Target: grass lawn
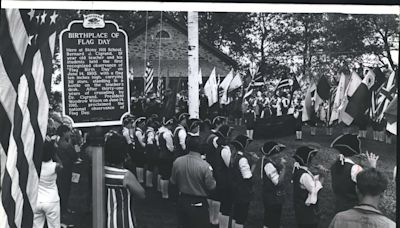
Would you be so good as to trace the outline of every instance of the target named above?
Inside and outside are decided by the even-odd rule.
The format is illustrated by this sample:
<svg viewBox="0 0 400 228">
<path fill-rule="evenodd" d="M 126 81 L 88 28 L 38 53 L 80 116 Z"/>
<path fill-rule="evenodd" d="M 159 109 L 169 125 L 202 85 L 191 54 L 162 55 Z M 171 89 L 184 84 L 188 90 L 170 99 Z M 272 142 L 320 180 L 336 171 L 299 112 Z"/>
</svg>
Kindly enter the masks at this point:
<svg viewBox="0 0 400 228">
<path fill-rule="evenodd" d="M 286 185 L 287 195 L 283 210 L 282 218 L 282 226 L 286 228 L 295 227 L 294 214 L 292 199 L 292 184 L 290 183 L 292 168 L 294 161 L 292 157 L 296 148 L 303 145 L 313 146 L 319 148 L 319 152 L 315 158 L 328 169 L 337 157 L 337 153 L 329 147 L 332 140 L 340 134 L 341 130 L 334 128 L 334 136 L 326 136 L 324 129 L 318 129 L 316 136 L 310 136 L 308 127 L 303 127 L 303 141 L 296 141 L 294 135 L 290 136 L 272 139 L 287 146 L 282 155 L 288 162 L 288 166 L 286 178 Z M 141 201 L 136 202 L 136 215 L 140 228 L 176 228 L 176 223 L 175 204 L 173 200 L 162 200 L 159 193 L 152 189 L 146 189 L 146 199 Z M 395 184 L 392 180 L 392 173 L 397 160 L 396 153 L 396 140 L 393 136 L 392 144 L 388 144 L 381 142 L 372 141 L 372 132 L 368 132 L 367 139 L 362 141 L 362 147 L 363 151 L 367 150 L 380 156 L 378 163 L 378 169 L 382 170 L 387 175 L 390 180 L 389 189 L 385 192 L 380 208 L 384 214 L 393 220 L 396 220 L 396 188 Z M 247 228 L 258 228 L 262 227 L 263 215 L 263 208 L 261 195 L 262 183 L 260 179 L 260 165 L 258 161 L 254 173 L 255 182 L 254 187 L 255 194 L 250 206 L 248 221 L 245 226 Z M 328 226 L 334 215 L 334 200 L 331 186 L 330 173 L 325 177 L 324 188 L 320 190 L 319 197 L 319 201 L 321 212 L 321 221 L 319 227 L 323 228 Z M 71 194 L 71 207 L 77 211 L 74 221 L 79 227 L 90 227 L 88 223 L 79 226 L 79 220 L 87 219 L 90 214 L 83 214 L 81 209 L 83 204 L 82 198 L 85 194 L 81 193 L 85 190 L 77 190 L 79 185 L 84 185 L 84 180 L 73 187 Z M 259 149 L 266 140 L 255 140 L 248 146 L 248 151 L 252 151 L 260 155 Z M 234 134 L 244 133 L 244 127 L 236 127 Z"/>
</svg>

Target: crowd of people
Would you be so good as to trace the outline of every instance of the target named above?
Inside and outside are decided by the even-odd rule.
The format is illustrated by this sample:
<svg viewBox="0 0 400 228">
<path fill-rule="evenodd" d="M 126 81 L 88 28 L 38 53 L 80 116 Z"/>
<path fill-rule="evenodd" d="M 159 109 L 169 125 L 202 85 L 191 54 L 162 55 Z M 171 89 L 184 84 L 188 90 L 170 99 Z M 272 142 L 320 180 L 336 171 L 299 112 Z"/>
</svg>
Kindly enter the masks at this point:
<svg viewBox="0 0 400 228">
<path fill-rule="evenodd" d="M 116 227 L 138 227 L 133 205 L 136 199 L 145 199 L 147 191 L 152 188 L 160 192 L 160 198 L 177 202 L 177 211 L 178 227 L 233 227 L 238 228 L 243 227 L 247 220 L 250 203 L 253 199 L 254 176 L 256 163 L 260 162 L 264 211 L 264 227 L 280 227 L 283 201 L 292 200 L 294 207 L 297 227 L 317 227 L 319 220 L 319 191 L 323 186 L 328 169 L 316 163 L 314 158 L 318 151 L 316 147 L 300 146 L 295 152 L 292 176 L 293 190 L 293 199 L 287 199 L 285 191 L 285 180 L 287 161 L 281 156 L 286 146 L 269 140 L 259 149 L 261 157 L 247 150 L 248 145 L 252 142 L 251 135 L 240 134 L 232 137 L 233 125 L 229 124 L 226 117 L 216 116 L 210 120 L 191 119 L 185 111 L 168 117 L 155 114 L 147 109 L 148 115 L 138 116 L 131 114 L 124 117 L 122 126 L 109 128 L 104 133 L 106 213 L 105 220 L 106 224 Z M 394 227 L 395 223 L 384 216 L 377 208 L 380 196 L 387 187 L 388 179 L 375 167 L 379 157 L 372 153 L 362 153 L 360 139 L 356 135 L 344 134 L 333 140 L 331 145 L 340 155 L 330 169 L 337 214 L 329 227 L 363 227 L 367 224 L 377 227 Z M 56 123 L 50 118 L 48 133 L 45 144 L 39 187 L 39 207 L 35 214 L 34 227 L 42 227 L 46 217 L 48 227 L 60 227 L 60 219 L 68 210 L 68 201 L 71 184 L 72 164 L 80 160 L 76 152 L 89 147 L 91 134 L 75 129 L 67 122 Z M 301 105 L 301 99 L 295 99 L 295 107 Z M 363 217 L 363 220 L 353 220 L 352 216 Z M 302 108 L 293 109 L 294 114 Z M 157 101 L 148 100 L 158 105 Z"/>
</svg>

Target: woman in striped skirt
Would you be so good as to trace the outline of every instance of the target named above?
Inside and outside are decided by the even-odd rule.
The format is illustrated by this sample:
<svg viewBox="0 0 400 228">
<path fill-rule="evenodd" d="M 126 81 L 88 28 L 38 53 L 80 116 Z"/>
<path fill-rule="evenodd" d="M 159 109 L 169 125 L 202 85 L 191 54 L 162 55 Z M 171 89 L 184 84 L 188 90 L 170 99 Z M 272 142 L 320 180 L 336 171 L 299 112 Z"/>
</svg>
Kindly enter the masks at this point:
<svg viewBox="0 0 400 228">
<path fill-rule="evenodd" d="M 128 145 L 124 137 L 115 132 L 106 133 L 105 154 L 105 160 L 106 164 L 105 169 L 105 183 L 106 189 L 105 193 L 106 203 L 106 228 L 133 228 L 137 227 L 133 209 L 133 199 L 141 199 L 145 198 L 145 191 L 136 178 L 129 170 L 122 168 L 127 155 Z"/>
</svg>

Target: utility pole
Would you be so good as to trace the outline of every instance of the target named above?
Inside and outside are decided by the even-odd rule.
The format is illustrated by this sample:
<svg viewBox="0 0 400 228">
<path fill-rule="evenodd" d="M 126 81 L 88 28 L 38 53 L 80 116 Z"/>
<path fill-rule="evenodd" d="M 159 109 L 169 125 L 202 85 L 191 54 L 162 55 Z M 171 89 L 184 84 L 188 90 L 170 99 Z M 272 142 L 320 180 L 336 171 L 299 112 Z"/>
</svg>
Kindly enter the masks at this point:
<svg viewBox="0 0 400 228">
<path fill-rule="evenodd" d="M 198 16 L 198 12 L 188 12 L 188 109 L 190 118 L 199 118 L 199 51 Z"/>
</svg>

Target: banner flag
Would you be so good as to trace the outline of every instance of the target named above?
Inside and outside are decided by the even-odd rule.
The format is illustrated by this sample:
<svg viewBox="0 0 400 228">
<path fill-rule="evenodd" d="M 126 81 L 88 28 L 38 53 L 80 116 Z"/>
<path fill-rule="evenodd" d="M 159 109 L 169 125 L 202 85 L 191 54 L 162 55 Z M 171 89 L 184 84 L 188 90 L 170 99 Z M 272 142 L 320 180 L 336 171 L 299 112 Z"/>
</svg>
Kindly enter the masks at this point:
<svg viewBox="0 0 400 228">
<path fill-rule="evenodd" d="M 312 115 L 314 115 L 314 111 L 312 106 L 312 102 L 314 94 L 315 92 L 316 94 L 316 85 L 313 83 L 309 88 L 307 91 L 305 98 L 305 100 L 302 113 L 302 121 L 305 122 L 310 120 Z"/>
<path fill-rule="evenodd" d="M 364 114 L 365 114 L 366 110 L 371 106 L 371 89 L 375 82 L 375 75 L 373 71 L 369 71 L 362 81 L 362 82 L 355 91 L 349 99 L 349 102 L 346 107 L 345 112 L 350 115 L 353 119 L 357 118 Z M 351 125 L 352 120 L 347 122 L 343 121 L 348 125 Z"/>
<path fill-rule="evenodd" d="M 214 67 L 204 87 L 204 92 L 208 99 L 209 107 L 210 107 L 217 102 L 218 102 L 218 85 L 216 76 L 215 67 Z"/>
<path fill-rule="evenodd" d="M 239 73 L 236 73 L 235 77 L 234 77 L 229 85 L 228 92 L 230 92 L 236 89 L 241 87 L 243 84 L 242 80 Z"/>
<path fill-rule="evenodd" d="M 343 101 L 345 94 L 345 86 L 346 76 L 342 73 L 341 73 L 338 86 L 337 85 L 334 101 L 332 108 L 331 115 L 329 123 L 332 124 L 335 120 L 339 120 L 339 108 Z"/>
<path fill-rule="evenodd" d="M 228 89 L 230 84 L 233 79 L 233 69 L 231 69 L 231 70 L 224 79 L 219 85 L 219 86 L 221 93 L 219 96 L 221 98 L 220 101 L 221 104 L 227 104 L 229 103 L 228 96 Z"/>
</svg>

